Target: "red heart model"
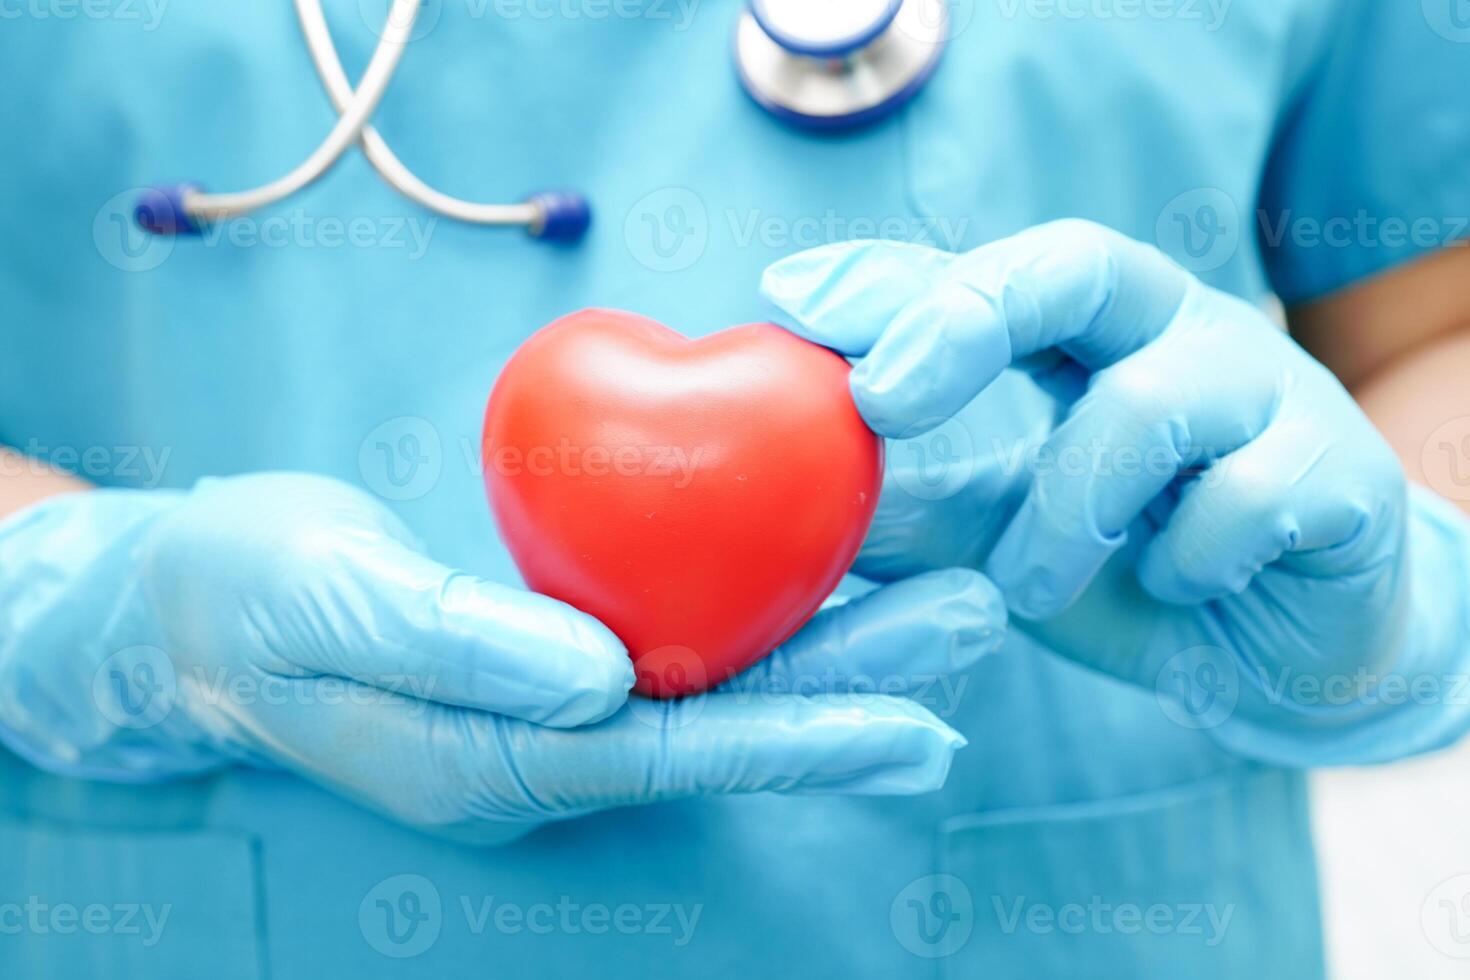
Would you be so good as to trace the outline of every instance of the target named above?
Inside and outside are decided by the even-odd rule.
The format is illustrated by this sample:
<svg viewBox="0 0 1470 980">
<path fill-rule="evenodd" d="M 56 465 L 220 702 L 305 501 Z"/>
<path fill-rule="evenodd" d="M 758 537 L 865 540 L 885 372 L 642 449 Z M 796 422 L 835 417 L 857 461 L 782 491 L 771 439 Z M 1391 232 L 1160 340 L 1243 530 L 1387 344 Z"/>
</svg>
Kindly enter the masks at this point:
<svg viewBox="0 0 1470 980">
<path fill-rule="evenodd" d="M 771 324 L 744 325 L 693 341 L 648 318 L 612 310 L 585 310 L 557 320 L 532 336 L 507 362 L 487 405 L 482 450 L 486 488 L 501 534 L 529 587 L 598 617 L 624 641 L 636 666 L 638 693 L 670 698 L 711 688 L 763 657 L 807 622 L 855 559 L 876 508 L 881 483 L 882 444 L 860 418 L 848 390 L 848 362 Z"/>
</svg>

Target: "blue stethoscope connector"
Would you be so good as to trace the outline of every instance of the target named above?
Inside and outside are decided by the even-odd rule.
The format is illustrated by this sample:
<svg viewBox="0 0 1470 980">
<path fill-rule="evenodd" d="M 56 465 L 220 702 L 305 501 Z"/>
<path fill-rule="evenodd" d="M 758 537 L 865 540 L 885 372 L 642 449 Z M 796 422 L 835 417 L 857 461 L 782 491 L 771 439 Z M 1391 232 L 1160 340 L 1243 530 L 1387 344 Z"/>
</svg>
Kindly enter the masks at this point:
<svg viewBox="0 0 1470 980">
<path fill-rule="evenodd" d="M 204 228 L 190 213 L 185 203 L 186 195 L 200 190 L 196 184 L 154 186 L 145 190 L 140 196 L 134 208 L 134 218 L 139 227 L 152 234 L 164 236 L 200 235 Z"/>
</svg>

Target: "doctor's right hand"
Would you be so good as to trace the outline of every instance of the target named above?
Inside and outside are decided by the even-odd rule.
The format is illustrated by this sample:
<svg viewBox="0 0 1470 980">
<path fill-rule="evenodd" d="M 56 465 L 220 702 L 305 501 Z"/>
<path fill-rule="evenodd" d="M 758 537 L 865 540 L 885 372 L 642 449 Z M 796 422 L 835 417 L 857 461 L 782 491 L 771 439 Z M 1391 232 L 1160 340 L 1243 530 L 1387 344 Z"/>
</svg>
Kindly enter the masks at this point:
<svg viewBox="0 0 1470 980">
<path fill-rule="evenodd" d="M 1150 691 L 1167 717 L 1253 759 L 1297 767 L 1384 761 L 1450 744 L 1470 723 L 1460 691 L 1469 663 L 1470 528 L 1450 503 L 1410 488 L 1394 453 L 1340 382 L 1253 305 L 1206 286 L 1154 248 L 1088 222 L 1061 220 L 956 255 L 899 243 L 847 242 L 793 255 L 767 270 L 762 287 L 793 331 L 862 361 L 851 376 L 855 402 L 875 432 L 904 440 L 955 431 L 977 462 L 950 452 L 936 504 L 912 491 L 878 518 L 858 569 L 875 577 L 971 560 L 995 577 L 1025 632 L 1076 663 Z M 1026 397 L 1012 398 L 1020 368 L 1028 373 Z"/>
<path fill-rule="evenodd" d="M 87 778 L 145 782 L 206 771 L 232 762 L 288 770 L 414 826 L 473 843 L 508 841 L 542 823 L 615 806 L 718 793 L 911 794 L 939 788 L 962 738 L 921 705 L 896 697 L 854 689 L 854 676 L 908 677 L 960 669 L 999 644 L 1006 614 L 996 592 L 978 573 L 954 570 L 917 575 L 819 615 L 787 645 L 721 692 L 677 702 L 627 701 L 634 674 L 621 642 L 597 621 L 553 599 L 487 582 L 425 558 L 405 525 L 371 496 L 328 478 L 273 473 L 203 482 L 190 492 L 101 490 L 55 497 L 0 523 L 0 741 L 42 768 Z"/>
</svg>

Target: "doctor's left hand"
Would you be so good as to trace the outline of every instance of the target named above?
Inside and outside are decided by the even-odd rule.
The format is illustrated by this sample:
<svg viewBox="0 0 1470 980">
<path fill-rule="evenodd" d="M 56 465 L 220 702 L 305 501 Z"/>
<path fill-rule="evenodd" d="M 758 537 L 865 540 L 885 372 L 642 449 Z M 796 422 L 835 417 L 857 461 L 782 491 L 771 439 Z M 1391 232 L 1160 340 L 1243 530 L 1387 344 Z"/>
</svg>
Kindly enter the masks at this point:
<svg viewBox="0 0 1470 980">
<path fill-rule="evenodd" d="M 621 642 L 597 621 L 553 599 L 485 581 L 432 561 L 393 513 L 366 493 L 333 480 L 308 475 L 266 474 L 202 482 L 190 492 L 101 490 L 57 496 L 0 524 L 0 741 L 42 767 L 87 778 L 145 781 L 201 772 L 232 762 L 289 770 L 411 825 L 469 842 L 505 842 L 543 823 L 611 807 L 717 793 L 912 794 L 941 787 L 962 738 L 927 709 L 900 696 L 909 677 L 960 669 L 999 643 L 1006 613 L 994 588 L 975 571 L 951 570 L 917 576 L 820 614 L 787 645 L 721 692 L 677 702 L 627 701 L 634 674 Z M 857 675 L 882 676 L 883 696 L 856 682 Z"/>
<path fill-rule="evenodd" d="M 1463 579 L 1454 543 L 1459 522 L 1427 499 L 1411 498 L 1396 457 L 1339 382 L 1254 307 L 1199 282 L 1156 250 L 1090 223 L 1064 220 L 958 255 L 892 242 L 847 242 L 793 255 L 767 269 L 762 286 L 792 331 L 859 360 L 850 380 L 856 403 L 873 430 L 894 440 L 913 439 L 946 424 L 964 428 L 944 444 L 968 443 L 962 478 L 947 496 L 913 494 L 890 479 L 859 569 L 873 576 L 965 560 L 983 568 L 1001 589 L 1021 628 L 1082 663 L 1171 697 L 1190 697 L 1193 679 L 1217 685 L 1226 715 L 1200 722 L 1253 754 L 1291 763 L 1373 758 L 1372 727 L 1391 710 L 1372 693 L 1391 673 L 1415 678 L 1463 658 L 1461 596 L 1434 594 Z M 1355 749 L 1341 736 L 1354 727 L 1369 733 Z M 1016 366 L 1040 383 L 1027 387 Z"/>
</svg>

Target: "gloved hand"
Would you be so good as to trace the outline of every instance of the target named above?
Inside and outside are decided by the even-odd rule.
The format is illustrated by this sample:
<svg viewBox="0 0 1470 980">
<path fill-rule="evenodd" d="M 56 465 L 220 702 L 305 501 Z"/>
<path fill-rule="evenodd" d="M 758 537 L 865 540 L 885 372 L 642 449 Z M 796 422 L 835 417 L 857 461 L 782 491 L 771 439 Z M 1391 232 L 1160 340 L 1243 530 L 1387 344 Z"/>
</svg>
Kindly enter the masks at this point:
<svg viewBox="0 0 1470 980">
<path fill-rule="evenodd" d="M 95 778 L 150 781 L 236 762 L 287 769 L 413 825 L 474 842 L 506 841 L 543 822 L 619 805 L 715 793 L 910 794 L 939 788 L 962 738 L 918 703 L 851 688 L 861 674 L 881 675 L 900 694 L 903 678 L 960 669 L 1000 642 L 1005 610 L 993 588 L 976 572 L 951 570 L 922 575 L 821 613 L 788 645 L 723 691 L 679 702 L 626 701 L 634 675 L 621 643 L 598 622 L 553 599 L 499 586 L 437 564 L 420 553 L 409 530 L 369 495 L 326 478 L 280 474 L 205 481 L 189 493 L 96 491 L 53 498 L 0 524 L 0 738 L 44 768 Z"/>
<path fill-rule="evenodd" d="M 1157 691 L 1170 715 L 1248 754 L 1288 764 L 1370 761 L 1442 745 L 1470 725 L 1465 674 L 1470 657 L 1470 549 L 1464 519 L 1426 491 L 1409 496 L 1396 458 L 1337 380 L 1254 307 L 1203 285 L 1152 248 L 1083 221 L 1048 224 L 956 257 L 922 247 L 873 242 L 827 246 L 792 256 L 767 269 L 762 288 L 795 333 L 861 360 L 850 379 L 856 403 L 873 429 L 900 442 L 889 449 L 902 466 L 914 448 L 930 455 L 933 493 L 890 485 L 859 570 L 878 577 L 961 561 L 981 565 L 999 586 L 1024 629 L 1083 664 Z M 1025 367 L 1036 386 L 1003 369 Z"/>
</svg>

